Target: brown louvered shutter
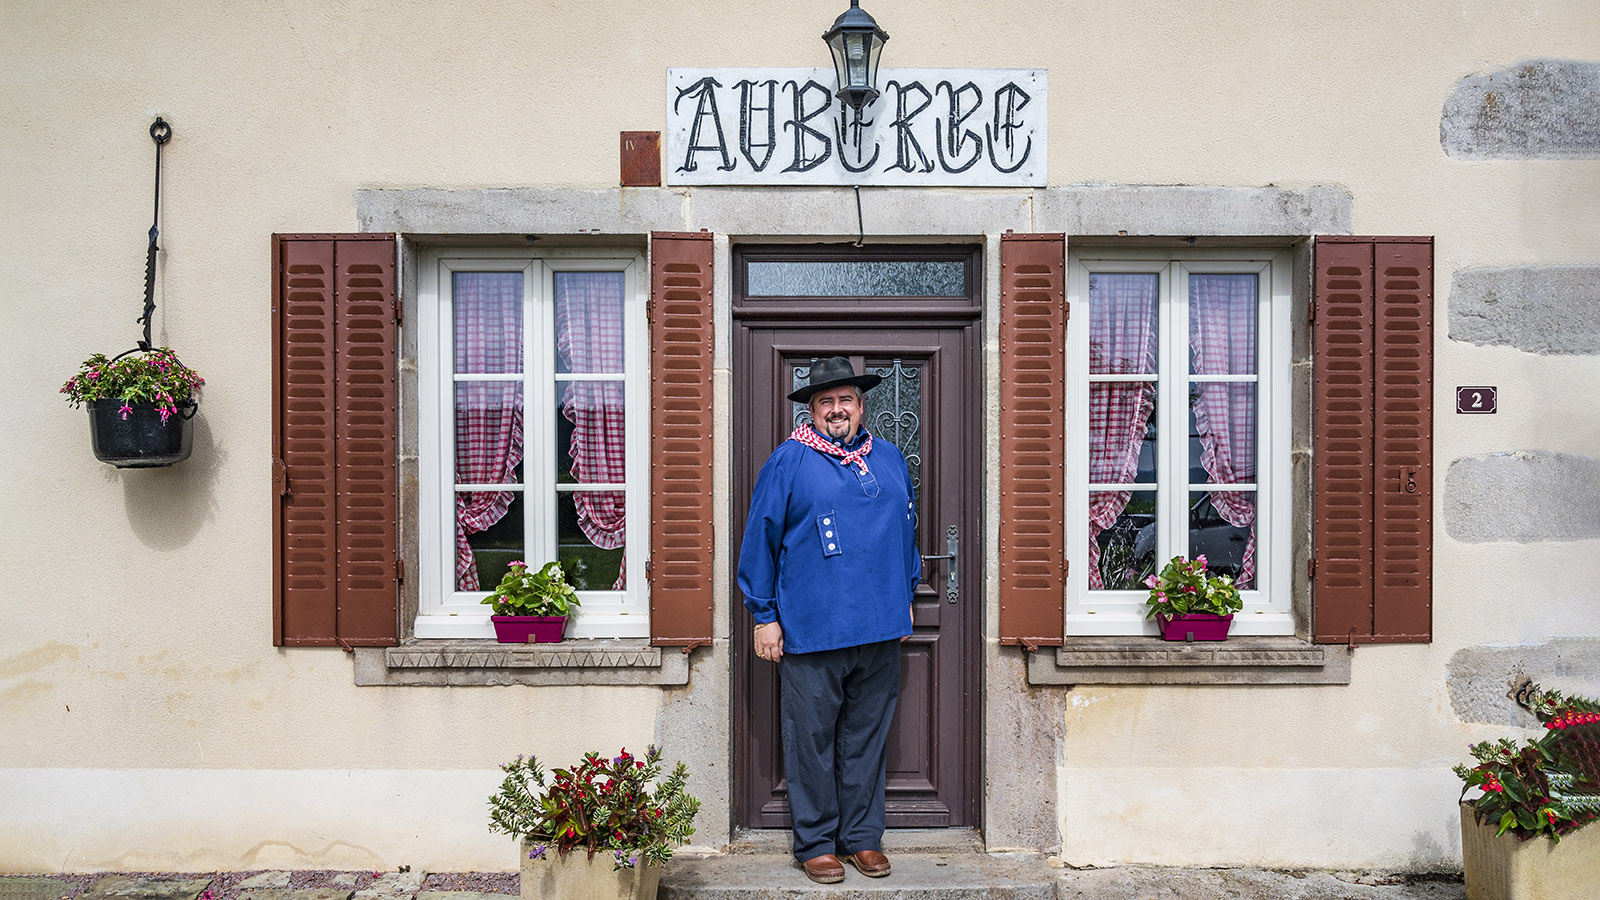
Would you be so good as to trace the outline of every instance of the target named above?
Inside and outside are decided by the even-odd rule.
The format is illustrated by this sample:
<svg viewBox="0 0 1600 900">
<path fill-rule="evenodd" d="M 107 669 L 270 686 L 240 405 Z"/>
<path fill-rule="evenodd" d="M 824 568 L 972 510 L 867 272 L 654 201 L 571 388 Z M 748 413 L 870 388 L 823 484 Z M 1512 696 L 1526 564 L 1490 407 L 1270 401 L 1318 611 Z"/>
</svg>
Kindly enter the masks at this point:
<svg viewBox="0 0 1600 900">
<path fill-rule="evenodd" d="M 1066 280 L 1065 235 L 1054 234 L 1006 234 L 1001 237 L 1000 384 L 1000 466 L 1001 504 L 999 528 L 1000 642 L 1033 647 L 1062 644 L 1064 627 L 1065 548 L 1065 374 Z"/>
<path fill-rule="evenodd" d="M 650 249 L 651 287 L 648 316 L 651 345 L 651 436 L 652 444 L 649 578 L 652 645 L 693 647 L 711 642 L 713 614 L 712 588 L 713 328 L 713 244 L 710 233 L 660 233 L 652 233 Z"/>
<path fill-rule="evenodd" d="M 1313 477 L 1314 491 L 1314 632 L 1318 642 L 1427 642 L 1431 640 L 1433 239 L 1427 238 L 1351 237 L 1318 237 L 1315 252 Z"/>
<path fill-rule="evenodd" d="M 393 235 L 274 235 L 273 318 L 274 634 L 275 645 L 393 646 L 398 641 L 396 313 L 395 242 Z"/>
</svg>

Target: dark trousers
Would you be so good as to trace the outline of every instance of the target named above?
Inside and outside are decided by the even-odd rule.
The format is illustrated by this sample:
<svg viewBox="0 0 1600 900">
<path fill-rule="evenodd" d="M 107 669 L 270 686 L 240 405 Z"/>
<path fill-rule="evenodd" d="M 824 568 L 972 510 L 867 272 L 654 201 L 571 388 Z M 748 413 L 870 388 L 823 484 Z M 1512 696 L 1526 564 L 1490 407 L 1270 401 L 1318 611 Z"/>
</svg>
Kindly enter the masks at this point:
<svg viewBox="0 0 1600 900">
<path fill-rule="evenodd" d="M 880 850 L 885 824 L 885 774 L 888 737 L 898 695 L 900 675 L 899 640 L 887 641 L 815 653 L 785 654 L 780 659 L 781 725 L 787 783 L 793 823 L 794 856 L 802 861 L 826 854 Z"/>
</svg>

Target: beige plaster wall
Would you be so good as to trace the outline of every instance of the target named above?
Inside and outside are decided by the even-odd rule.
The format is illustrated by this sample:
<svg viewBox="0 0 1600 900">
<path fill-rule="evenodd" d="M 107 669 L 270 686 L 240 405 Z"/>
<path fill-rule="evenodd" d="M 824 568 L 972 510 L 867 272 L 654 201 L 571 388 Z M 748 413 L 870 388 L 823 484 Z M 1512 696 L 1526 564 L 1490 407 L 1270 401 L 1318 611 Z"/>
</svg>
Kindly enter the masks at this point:
<svg viewBox="0 0 1600 900">
<path fill-rule="evenodd" d="M 661 129 L 667 66 L 820 65 L 827 59 L 818 35 L 845 4 L 692 3 L 176 2 L 125 4 L 15 0 L 0 6 L 0 174 L 7 252 L 0 254 L 0 334 L 4 334 L 0 518 L 0 869 L 339 867 L 511 868 L 510 846 L 483 830 L 482 801 L 498 779 L 495 764 L 524 751 L 566 760 L 589 748 L 641 747 L 657 733 L 658 688 L 355 688 L 345 653 L 270 646 L 269 234 L 356 230 L 354 192 L 362 188 L 612 187 L 618 131 Z M 1450 343 L 1442 320 L 1451 272 L 1464 267 L 1600 262 L 1600 162 L 1451 160 L 1439 148 L 1440 104 L 1460 78 L 1535 56 L 1593 60 L 1600 30 L 1591 2 L 1292 5 L 1273 3 L 929 3 L 875 0 L 868 7 L 891 35 L 890 65 L 1049 68 L 1052 183 L 1338 186 L 1353 195 L 1356 233 L 1437 235 L 1437 479 L 1456 457 L 1529 447 L 1600 456 L 1598 362 Z M 1596 542 L 1464 545 L 1451 540 L 1437 527 L 1435 643 L 1358 649 L 1348 688 L 1081 688 L 1070 691 L 1056 776 L 1063 855 L 1076 864 L 1130 861 L 1449 868 L 1456 853 L 1451 766 L 1469 743 L 1506 730 L 1462 723 L 1450 709 L 1444 665 L 1460 647 L 1600 632 L 1600 613 L 1583 579 Z M 83 417 L 54 394 L 80 358 L 133 346 L 150 205 L 151 117 L 161 114 L 177 131 L 166 153 L 156 336 L 208 377 L 193 460 L 169 471 L 113 472 L 86 452 Z M 1503 413 L 1474 419 L 1450 414 L 1453 384 L 1500 384 Z"/>
</svg>

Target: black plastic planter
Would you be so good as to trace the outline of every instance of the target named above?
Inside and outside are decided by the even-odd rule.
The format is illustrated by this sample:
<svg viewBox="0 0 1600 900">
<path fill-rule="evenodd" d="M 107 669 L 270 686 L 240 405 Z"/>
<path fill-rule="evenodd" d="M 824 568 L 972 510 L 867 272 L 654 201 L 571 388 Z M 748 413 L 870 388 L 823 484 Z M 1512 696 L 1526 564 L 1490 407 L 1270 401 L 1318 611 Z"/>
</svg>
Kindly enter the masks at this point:
<svg viewBox="0 0 1600 900">
<path fill-rule="evenodd" d="M 103 399 L 88 402 L 92 448 L 97 459 L 120 468 L 162 467 L 172 465 L 189 457 L 192 451 L 193 417 L 198 408 L 195 402 L 182 406 L 163 423 L 155 403 L 132 403 L 125 418 L 121 410 L 125 403 L 120 399 Z"/>
</svg>

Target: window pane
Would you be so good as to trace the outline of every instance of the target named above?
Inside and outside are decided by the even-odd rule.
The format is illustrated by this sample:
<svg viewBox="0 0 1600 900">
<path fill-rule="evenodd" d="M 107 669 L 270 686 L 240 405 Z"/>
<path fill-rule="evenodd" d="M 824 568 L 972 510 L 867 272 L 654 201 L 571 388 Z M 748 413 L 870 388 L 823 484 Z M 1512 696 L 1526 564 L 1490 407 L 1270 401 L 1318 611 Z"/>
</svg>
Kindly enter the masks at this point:
<svg viewBox="0 0 1600 900">
<path fill-rule="evenodd" d="M 621 484 L 626 480 L 625 457 L 625 388 L 621 382 L 599 382 L 578 381 L 556 383 L 556 411 L 555 434 L 558 483 Z"/>
<path fill-rule="evenodd" d="M 1146 590 L 1142 580 L 1157 570 L 1156 491 L 1121 491 L 1117 492 L 1091 492 L 1089 496 L 1090 536 L 1089 560 L 1090 564 L 1089 589 L 1122 590 Z"/>
<path fill-rule="evenodd" d="M 1247 491 L 1190 492 L 1189 529 L 1189 558 L 1206 556 L 1208 573 L 1230 575 L 1241 590 L 1255 588 L 1255 551 L 1256 493 Z"/>
<path fill-rule="evenodd" d="M 524 498 L 521 492 L 457 492 L 455 506 L 457 540 L 454 553 L 457 591 L 491 591 L 509 570 L 509 562 L 524 558 L 523 545 Z"/>
<path fill-rule="evenodd" d="M 457 484 L 495 484 L 518 483 L 521 479 L 523 416 L 520 382 L 497 382 L 456 382 L 455 387 L 455 479 Z"/>
<path fill-rule="evenodd" d="M 572 584 L 579 590 L 622 590 L 626 588 L 625 565 L 625 509 L 623 492 L 559 492 L 557 496 L 558 542 L 557 555 Z"/>
<path fill-rule="evenodd" d="M 458 272 L 453 274 L 454 371 L 459 374 L 501 374 L 522 372 L 522 330 L 523 276 L 521 272 Z"/>
<path fill-rule="evenodd" d="M 624 369 L 624 275 L 620 272 L 558 272 L 554 274 L 557 373 L 622 373 Z"/>
<path fill-rule="evenodd" d="M 1156 384 L 1149 382 L 1091 382 L 1090 387 L 1089 434 L 1089 482 L 1098 484 L 1155 483 L 1157 433 L 1155 412 Z"/>
<path fill-rule="evenodd" d="M 1154 274 L 1102 274 L 1090 275 L 1090 373 L 1095 374 L 1155 374 L 1157 370 L 1157 323 L 1158 276 Z"/>
<path fill-rule="evenodd" d="M 917 296 L 965 296 L 966 262 L 957 261 L 816 261 L 748 262 L 746 268 L 746 295 L 751 296 L 830 297 Z"/>
<path fill-rule="evenodd" d="M 1212 382 L 1191 385 L 1189 419 L 1189 477 L 1192 483 L 1238 484 L 1256 482 L 1256 382 Z"/>
<path fill-rule="evenodd" d="M 1189 327 L 1191 374 L 1213 375 L 1232 374 L 1252 374 L 1256 373 L 1258 290 L 1258 276 L 1254 274 L 1192 274 L 1189 281 L 1190 317 Z"/>
</svg>

